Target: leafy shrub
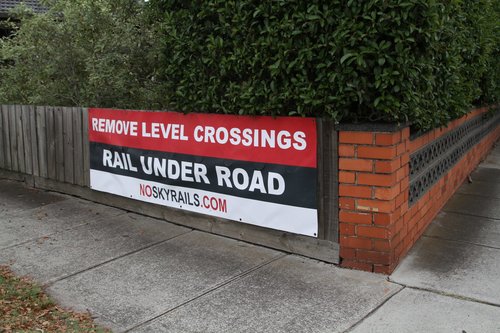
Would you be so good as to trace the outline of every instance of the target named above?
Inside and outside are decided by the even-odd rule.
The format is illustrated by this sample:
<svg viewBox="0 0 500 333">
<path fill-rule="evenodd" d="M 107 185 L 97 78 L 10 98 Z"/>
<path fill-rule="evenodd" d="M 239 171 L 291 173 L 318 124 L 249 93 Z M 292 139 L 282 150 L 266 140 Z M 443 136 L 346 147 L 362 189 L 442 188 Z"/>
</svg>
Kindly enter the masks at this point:
<svg viewBox="0 0 500 333">
<path fill-rule="evenodd" d="M 319 0 L 235 1 L 227 0 L 191 1 L 165 0 L 152 2 L 153 11 L 162 22 L 162 40 L 165 55 L 161 70 L 165 93 L 172 108 L 188 111 L 283 115 L 326 116 L 338 121 L 410 121 L 418 128 L 424 129 L 439 125 L 466 112 L 473 101 L 493 103 L 498 100 L 498 34 L 499 11 L 492 6 L 499 1 L 369 0 Z"/>
<path fill-rule="evenodd" d="M 500 6 L 498 0 L 328 0 L 279 0 L 267 1 L 245 0 L 151 0 L 146 3 L 134 0 L 52 0 L 47 3 L 51 8 L 48 14 L 35 16 L 23 15 L 19 29 L 12 39 L 3 39 L 0 47 L 0 103 L 16 103 L 99 106 L 129 108 L 175 109 L 180 111 L 259 115 L 288 115 L 328 117 L 338 122 L 411 122 L 415 128 L 425 130 L 442 124 L 467 112 L 473 104 L 496 104 L 499 99 L 499 36 Z"/>
<path fill-rule="evenodd" d="M 78 105 L 111 107 L 156 108 L 160 106 L 154 93 L 154 65 L 159 54 L 155 52 L 152 33 L 145 24 L 142 14 L 143 6 L 136 0 L 54 0 L 44 2 L 51 8 L 46 14 L 34 15 L 26 10 L 19 9 L 14 14 L 21 21 L 12 38 L 6 38 L 0 41 L 0 62 L 4 64 L 0 69 L 0 103 L 16 103 L 71 106 Z"/>
</svg>

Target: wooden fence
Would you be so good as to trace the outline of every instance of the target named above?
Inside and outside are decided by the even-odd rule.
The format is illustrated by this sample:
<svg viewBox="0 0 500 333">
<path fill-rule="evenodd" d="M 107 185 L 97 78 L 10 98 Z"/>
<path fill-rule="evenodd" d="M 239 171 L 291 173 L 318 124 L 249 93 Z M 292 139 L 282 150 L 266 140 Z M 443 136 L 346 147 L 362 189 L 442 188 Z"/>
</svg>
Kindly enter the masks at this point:
<svg viewBox="0 0 500 333">
<path fill-rule="evenodd" d="M 318 120 L 318 238 L 314 238 L 286 233 L 281 231 L 267 229 L 217 218 L 146 203 L 91 190 L 90 185 L 90 165 L 88 135 L 88 113 L 86 108 L 76 107 L 46 107 L 34 106 L 0 105 L 0 177 L 22 180 L 34 187 L 61 192 L 146 215 L 163 219 L 190 227 L 254 243 L 335 263 L 339 262 L 338 229 L 338 201 L 337 134 L 331 121 Z"/>
<path fill-rule="evenodd" d="M 90 183 L 89 176 L 89 157 L 87 139 L 87 111 L 83 108 L 71 108 L 20 106 L 0 106 L 0 146 L 3 153 L 0 156 L 0 168 L 14 172 L 76 185 L 88 187 Z"/>
</svg>

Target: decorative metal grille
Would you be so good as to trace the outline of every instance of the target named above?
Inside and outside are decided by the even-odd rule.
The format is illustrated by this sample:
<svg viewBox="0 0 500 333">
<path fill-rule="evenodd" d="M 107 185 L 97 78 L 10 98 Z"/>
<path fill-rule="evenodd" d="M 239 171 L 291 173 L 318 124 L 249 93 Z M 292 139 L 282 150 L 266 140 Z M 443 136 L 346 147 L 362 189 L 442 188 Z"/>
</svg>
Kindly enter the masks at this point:
<svg viewBox="0 0 500 333">
<path fill-rule="evenodd" d="M 500 124 L 500 112 L 496 112 L 494 116 L 490 118 L 486 118 L 482 115 L 468 121 L 457 128 L 415 152 L 410 157 L 410 174 L 409 203 L 410 205 L 416 202 L 449 170 L 458 162 L 467 151 L 481 141 L 481 139 Z"/>
</svg>

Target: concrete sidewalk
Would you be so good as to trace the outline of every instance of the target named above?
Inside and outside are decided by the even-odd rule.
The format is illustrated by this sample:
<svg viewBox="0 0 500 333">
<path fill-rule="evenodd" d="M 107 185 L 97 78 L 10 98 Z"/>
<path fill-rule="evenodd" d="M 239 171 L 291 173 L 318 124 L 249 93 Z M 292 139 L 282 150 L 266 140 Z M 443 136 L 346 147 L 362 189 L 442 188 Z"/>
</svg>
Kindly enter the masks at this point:
<svg viewBox="0 0 500 333">
<path fill-rule="evenodd" d="M 465 182 L 438 215 L 422 237 L 388 280 L 405 287 L 379 309 L 355 327 L 354 332 L 500 332 L 500 146 L 497 144 L 486 160 L 471 174 L 471 182 Z"/>
<path fill-rule="evenodd" d="M 473 175 L 471 184 L 464 184 L 391 277 L 343 269 L 317 261 L 193 230 L 150 218 L 63 195 L 25 188 L 19 183 L 0 179 L 0 264 L 9 264 L 17 274 L 30 276 L 47 287 L 50 294 L 63 305 L 82 311 L 90 311 L 98 322 L 118 332 L 385 332 L 500 332 L 500 202 L 500 147 L 497 147 Z"/>
</svg>

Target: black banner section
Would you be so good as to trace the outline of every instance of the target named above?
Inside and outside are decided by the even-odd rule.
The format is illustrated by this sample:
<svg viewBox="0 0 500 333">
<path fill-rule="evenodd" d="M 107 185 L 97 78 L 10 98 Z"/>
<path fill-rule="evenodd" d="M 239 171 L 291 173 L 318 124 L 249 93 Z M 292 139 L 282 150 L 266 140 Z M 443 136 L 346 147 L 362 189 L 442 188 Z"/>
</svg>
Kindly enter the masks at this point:
<svg viewBox="0 0 500 333">
<path fill-rule="evenodd" d="M 313 209 L 317 208 L 316 192 L 317 172 L 316 168 L 299 167 L 223 159 L 147 150 L 136 149 L 90 142 L 91 169 L 156 182 L 163 184 L 202 190 L 262 201 Z"/>
</svg>

